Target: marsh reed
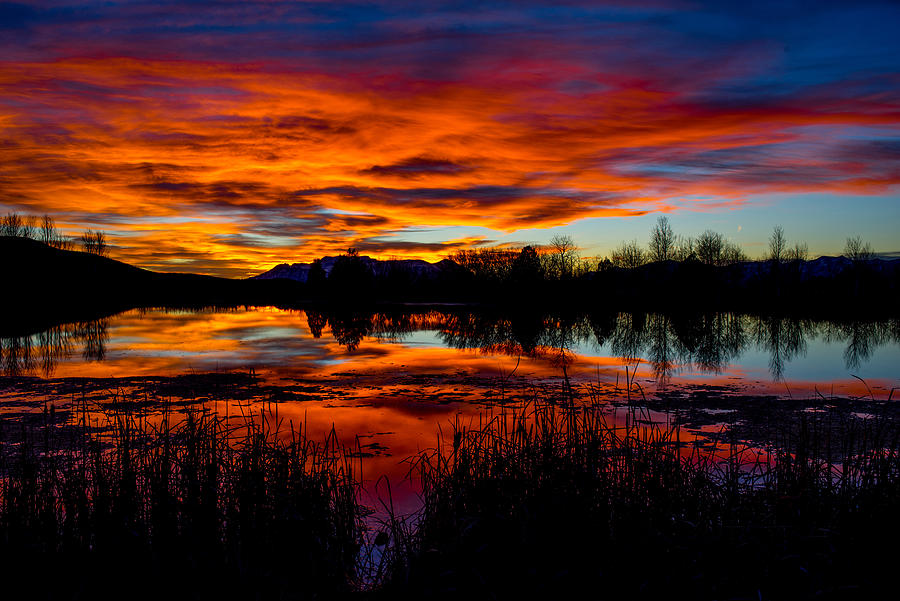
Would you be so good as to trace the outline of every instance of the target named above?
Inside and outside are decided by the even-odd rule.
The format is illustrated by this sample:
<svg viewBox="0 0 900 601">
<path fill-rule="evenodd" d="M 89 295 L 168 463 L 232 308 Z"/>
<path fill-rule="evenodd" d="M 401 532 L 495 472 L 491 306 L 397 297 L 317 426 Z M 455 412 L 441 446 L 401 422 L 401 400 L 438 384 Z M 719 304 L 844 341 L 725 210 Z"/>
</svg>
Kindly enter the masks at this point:
<svg viewBox="0 0 900 601">
<path fill-rule="evenodd" d="M 447 433 L 441 433 L 437 447 L 416 457 L 412 471 L 421 481 L 423 508 L 416 517 L 390 521 L 394 569 L 386 587 L 390 598 L 649 598 L 736 599 L 879 598 L 893 589 L 892 568 L 897 553 L 882 551 L 884 543 L 893 545 L 900 530 L 897 501 L 900 490 L 900 446 L 896 426 L 877 420 L 844 423 L 839 441 L 820 425 L 830 416 L 813 414 L 799 418 L 799 426 L 773 431 L 770 448 L 753 448 L 734 440 L 695 439 L 631 404 L 617 413 L 601 402 L 554 404 L 536 400 L 525 407 L 502 410 L 470 425 L 456 421 Z"/>
<path fill-rule="evenodd" d="M 671 416 L 649 413 L 630 382 L 618 408 L 594 390 L 583 399 L 568 385 L 564 396 L 490 408 L 470 422 L 460 418 L 439 432 L 436 446 L 410 458 L 410 475 L 420 483 L 422 510 L 410 516 L 389 515 L 376 530 L 369 510 L 361 505 L 359 460 L 339 444 L 334 429 L 320 443 L 267 409 L 230 415 L 192 405 L 154 407 L 116 401 L 96 412 L 83 401 L 64 414 L 52 410 L 0 427 L 0 571 L 6 579 L 26 583 L 42 598 L 119 598 L 276 599 L 353 597 L 398 599 L 529 598 L 856 599 L 890 597 L 895 552 L 882 550 L 900 537 L 896 500 L 900 491 L 900 429 L 874 407 L 870 419 L 849 419 L 830 405 L 774 425 L 767 444 L 747 445 L 725 429 L 718 435 L 697 436 L 681 430 Z"/>
<path fill-rule="evenodd" d="M 36 595 L 51 598 L 156 598 L 166 594 L 184 598 L 312 598 L 346 593 L 354 584 L 362 517 L 353 463 L 332 434 L 316 443 L 292 425 L 274 421 L 265 411 L 227 418 L 210 411 L 190 407 L 153 413 L 117 409 L 115 403 L 96 419 L 84 403 L 62 423 L 48 409 L 41 423 L 7 427 L 0 440 L 0 571 L 25 583 L 33 582 Z"/>
</svg>

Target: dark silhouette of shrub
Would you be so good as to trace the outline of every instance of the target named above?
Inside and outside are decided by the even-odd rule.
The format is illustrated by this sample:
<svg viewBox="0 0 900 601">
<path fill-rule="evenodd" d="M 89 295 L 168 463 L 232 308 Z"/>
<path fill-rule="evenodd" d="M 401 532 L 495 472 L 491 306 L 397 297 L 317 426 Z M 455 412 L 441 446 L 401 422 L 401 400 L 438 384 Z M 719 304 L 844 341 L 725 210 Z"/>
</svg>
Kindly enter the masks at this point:
<svg viewBox="0 0 900 601">
<path fill-rule="evenodd" d="M 307 277 L 307 283 L 310 289 L 316 292 L 323 290 L 327 281 L 327 275 L 322 265 L 321 259 L 315 259 L 311 265 Z"/>
<path fill-rule="evenodd" d="M 513 262 L 511 273 L 511 280 L 513 285 L 522 288 L 526 288 L 539 285 L 546 278 L 546 273 L 540 256 L 535 248 L 531 246 L 525 246 L 520 252 Z"/>
<path fill-rule="evenodd" d="M 371 295 L 374 281 L 374 274 L 366 257 L 361 257 L 356 248 L 350 248 L 347 253 L 337 258 L 328 277 L 328 287 L 334 299 L 345 301 L 357 301 L 362 300 Z"/>
</svg>

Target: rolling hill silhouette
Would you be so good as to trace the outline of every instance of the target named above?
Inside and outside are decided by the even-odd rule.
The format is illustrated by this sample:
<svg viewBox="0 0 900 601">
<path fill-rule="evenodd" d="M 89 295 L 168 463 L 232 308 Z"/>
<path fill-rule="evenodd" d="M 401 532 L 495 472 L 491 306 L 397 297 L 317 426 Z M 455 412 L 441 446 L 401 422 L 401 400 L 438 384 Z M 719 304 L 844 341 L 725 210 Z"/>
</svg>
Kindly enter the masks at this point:
<svg viewBox="0 0 900 601">
<path fill-rule="evenodd" d="M 285 280 L 235 280 L 195 274 L 154 272 L 105 257 L 78 251 L 60 250 L 34 240 L 18 237 L 0 237 L 0 256 L 2 260 L 0 306 L 8 321 L 10 315 L 39 313 L 51 311 L 58 316 L 62 312 L 80 316 L 91 317 L 137 307 L 253 304 L 274 302 L 295 297 L 297 283 Z"/>
</svg>

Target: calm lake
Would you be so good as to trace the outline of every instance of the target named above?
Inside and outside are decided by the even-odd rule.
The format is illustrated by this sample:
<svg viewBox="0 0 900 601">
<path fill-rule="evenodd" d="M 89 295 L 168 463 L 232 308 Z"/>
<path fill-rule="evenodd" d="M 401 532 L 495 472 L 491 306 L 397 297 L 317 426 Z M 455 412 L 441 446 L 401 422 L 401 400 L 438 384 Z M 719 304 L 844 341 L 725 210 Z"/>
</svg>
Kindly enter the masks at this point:
<svg viewBox="0 0 900 601">
<path fill-rule="evenodd" d="M 335 427 L 342 440 L 358 446 L 370 477 L 385 474 L 401 479 L 408 467 L 402 460 L 435 443 L 436 432 L 461 416 L 474 420 L 485 407 L 537 395 L 546 399 L 563 394 L 566 386 L 597 391 L 611 399 L 624 397 L 626 376 L 633 381 L 629 394 L 650 399 L 703 396 L 711 412 L 717 411 L 714 399 L 739 397 L 751 404 L 761 398 L 889 398 L 900 384 L 900 321 L 823 321 L 719 313 L 687 316 L 617 313 L 578 315 L 492 314 L 459 307 L 379 313 L 303 311 L 266 307 L 207 311 L 134 310 L 100 320 L 62 325 L 28 336 L 0 338 L 2 412 L 40 411 L 47 402 L 59 407 L 85 396 L 101 404 L 113 394 L 127 400 L 168 397 L 237 411 L 231 402 L 238 399 L 244 411 L 273 406 L 283 424 L 304 425 L 311 437 Z"/>
<path fill-rule="evenodd" d="M 3 376 L 38 376 L 42 378 L 168 376 L 199 372 L 252 371 L 264 378 L 395 379 L 398 383 L 411 376 L 506 378 L 514 367 L 514 378 L 540 382 L 563 378 L 564 373 L 576 380 L 612 381 L 625 374 L 625 367 L 638 370 L 638 379 L 648 393 L 697 384 L 721 386 L 728 391 L 792 396 L 815 394 L 815 390 L 843 395 L 870 394 L 854 376 L 862 377 L 877 396 L 900 384 L 900 320 L 868 321 L 824 321 L 729 314 L 682 316 L 619 313 L 585 316 L 493 315 L 456 308 L 423 312 L 332 313 L 266 307 L 222 310 L 133 310 L 100 320 L 62 325 L 30 336 L 0 337 Z"/>
</svg>

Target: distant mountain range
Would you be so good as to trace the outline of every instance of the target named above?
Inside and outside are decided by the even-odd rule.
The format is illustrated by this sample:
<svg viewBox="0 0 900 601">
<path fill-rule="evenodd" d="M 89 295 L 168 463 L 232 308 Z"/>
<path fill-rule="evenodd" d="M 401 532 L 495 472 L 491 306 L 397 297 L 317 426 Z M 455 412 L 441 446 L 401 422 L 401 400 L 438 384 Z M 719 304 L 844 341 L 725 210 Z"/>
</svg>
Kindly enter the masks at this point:
<svg viewBox="0 0 900 601">
<path fill-rule="evenodd" d="M 778 265 L 771 261 L 747 261 L 719 268 L 729 273 L 729 280 L 736 284 L 747 284 L 766 277 L 776 269 L 785 270 L 795 270 L 801 281 L 820 278 L 834 278 L 863 265 L 873 274 L 892 275 L 900 269 L 900 259 L 874 259 L 862 261 L 854 261 L 845 257 L 822 256 L 812 260 L 795 262 L 785 262 Z M 394 270 L 400 269 L 419 279 L 432 280 L 447 274 L 456 274 L 463 268 L 452 260 L 446 259 L 433 263 L 421 260 L 409 259 L 381 260 L 362 255 L 359 259 L 375 277 L 384 277 Z M 285 279 L 303 283 L 307 282 L 311 263 L 282 263 L 263 273 L 250 278 L 262 280 Z M 647 264 L 633 271 L 657 275 L 661 272 L 677 271 L 683 264 L 672 261 Z M 325 273 L 329 275 L 340 257 L 328 256 L 321 259 L 321 265 Z M 603 275 L 598 273 L 589 275 L 588 279 Z"/>
<path fill-rule="evenodd" d="M 415 259 L 399 259 L 381 260 L 366 256 L 357 257 L 371 272 L 374 277 L 383 277 L 387 275 L 393 270 L 402 270 L 407 274 L 412 275 L 414 279 L 432 280 L 438 278 L 443 274 L 460 270 L 461 266 L 447 258 L 434 263 Z M 308 280 L 309 272 L 313 263 L 282 263 L 263 273 L 251 278 L 261 280 L 286 279 L 304 283 Z M 339 257 L 333 256 L 327 256 L 321 259 L 321 265 L 326 275 L 330 274 Z"/>
<path fill-rule="evenodd" d="M 879 258 L 862 261 L 854 261 L 844 256 L 822 256 L 815 259 L 806 261 L 800 261 L 795 265 L 801 281 L 817 278 L 825 278 L 836 277 L 850 270 L 863 266 L 875 274 L 894 274 L 900 267 L 900 259 L 883 259 Z M 758 261 L 756 262 L 747 262 L 740 264 L 744 280 L 749 280 L 769 274 L 772 270 L 774 265 L 773 261 Z M 790 267 L 791 263 L 785 264 Z"/>
<path fill-rule="evenodd" d="M 779 263 L 770 260 L 746 261 L 716 268 L 717 272 L 727 281 L 736 285 L 745 285 L 762 280 L 778 272 L 791 275 L 801 282 L 819 279 L 834 279 L 863 268 L 872 276 L 882 276 L 893 277 L 900 274 L 900 259 L 885 259 L 879 258 L 855 261 L 843 256 L 822 256 L 815 259 L 803 261 L 786 261 Z M 673 261 L 665 262 L 647 264 L 634 270 L 657 276 L 661 273 L 676 272 L 687 264 Z"/>
</svg>

